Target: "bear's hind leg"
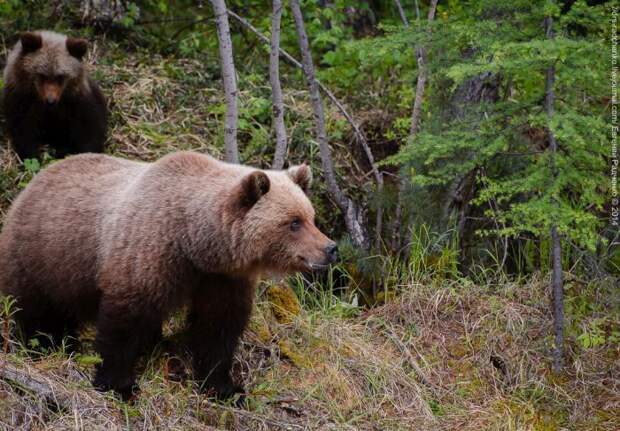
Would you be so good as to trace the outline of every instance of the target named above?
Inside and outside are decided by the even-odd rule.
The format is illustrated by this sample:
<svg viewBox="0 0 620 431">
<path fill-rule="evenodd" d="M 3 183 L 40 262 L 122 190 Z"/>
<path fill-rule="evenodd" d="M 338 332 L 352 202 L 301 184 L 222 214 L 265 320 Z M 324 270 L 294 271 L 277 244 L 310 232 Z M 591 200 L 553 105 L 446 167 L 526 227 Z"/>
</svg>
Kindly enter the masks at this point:
<svg viewBox="0 0 620 431">
<path fill-rule="evenodd" d="M 104 298 L 101 303 L 97 324 L 96 351 L 101 355 L 103 362 L 98 365 L 93 383 L 96 388 L 103 391 L 114 390 L 126 401 L 131 398 L 136 387 L 134 368 L 138 358 L 146 348 L 151 347 L 157 333 L 161 333 L 162 316 L 153 309 L 146 310 L 142 307 L 131 307 L 130 305 Z"/>
<path fill-rule="evenodd" d="M 213 391 L 216 397 L 221 399 L 228 398 L 235 394 L 243 392 L 243 387 L 234 384 L 230 374 L 234 355 L 237 345 L 250 317 L 253 302 L 254 290 L 253 286 L 249 281 L 221 276 L 209 277 L 208 284 L 195 289 L 189 320 L 190 348 L 193 358 L 194 377 L 201 385 L 201 389 L 208 392 Z M 243 401 L 242 397 L 239 402 Z"/>
</svg>

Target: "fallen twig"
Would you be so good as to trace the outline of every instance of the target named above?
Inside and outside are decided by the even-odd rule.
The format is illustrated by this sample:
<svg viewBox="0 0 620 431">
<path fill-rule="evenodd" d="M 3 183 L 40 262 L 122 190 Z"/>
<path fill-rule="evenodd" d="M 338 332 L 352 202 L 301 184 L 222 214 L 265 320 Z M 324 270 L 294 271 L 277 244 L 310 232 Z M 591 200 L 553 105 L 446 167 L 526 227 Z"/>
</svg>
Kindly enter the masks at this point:
<svg viewBox="0 0 620 431">
<path fill-rule="evenodd" d="M 22 389 L 32 393 L 41 398 L 46 400 L 47 403 L 55 405 L 59 410 L 70 410 L 76 405 L 83 405 L 90 404 L 90 400 L 82 399 L 77 391 L 70 391 L 54 383 L 40 372 L 28 366 L 18 367 L 3 360 L 0 364 L 0 379 L 1 379 L 18 386 Z"/>
</svg>

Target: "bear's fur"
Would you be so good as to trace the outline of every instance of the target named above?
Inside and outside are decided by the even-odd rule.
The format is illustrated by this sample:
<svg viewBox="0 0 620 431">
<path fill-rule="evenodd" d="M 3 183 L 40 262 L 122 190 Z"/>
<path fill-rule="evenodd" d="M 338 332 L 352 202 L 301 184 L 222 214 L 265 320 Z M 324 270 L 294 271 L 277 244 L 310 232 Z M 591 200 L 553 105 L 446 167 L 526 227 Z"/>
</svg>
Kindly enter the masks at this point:
<svg viewBox="0 0 620 431">
<path fill-rule="evenodd" d="M 233 354 L 250 315 L 256 282 L 262 274 L 303 271 L 325 266 L 335 259 L 336 245 L 315 227 L 313 208 L 305 193 L 310 185 L 312 171 L 304 164 L 284 171 L 259 170 L 249 167 L 224 163 L 205 155 L 191 152 L 179 152 L 167 156 L 154 163 L 135 162 L 103 155 L 89 154 L 74 156 L 53 164 L 38 174 L 18 197 L 10 209 L 0 239 L 0 291 L 17 297 L 19 310 L 17 317 L 26 339 L 39 331 L 51 334 L 56 341 L 65 333 L 74 334 L 79 323 L 97 319 L 96 348 L 104 361 L 97 371 L 94 383 L 99 389 L 115 389 L 125 397 L 130 396 L 134 382 L 133 367 L 140 353 L 152 346 L 160 336 L 162 321 L 181 306 L 189 306 L 190 349 L 193 355 L 194 376 L 219 396 L 228 396 L 242 389 L 233 385 L 230 375 Z"/>
<path fill-rule="evenodd" d="M 105 99 L 96 83 L 88 77 L 82 59 L 87 50 L 87 41 L 48 31 L 23 33 L 9 55 L 4 72 L 3 108 L 9 137 L 13 147 L 22 160 L 37 157 L 41 145 L 48 145 L 55 149 L 57 159 L 63 157 L 68 153 L 102 152 L 106 138 L 107 118 L 107 109 Z"/>
</svg>

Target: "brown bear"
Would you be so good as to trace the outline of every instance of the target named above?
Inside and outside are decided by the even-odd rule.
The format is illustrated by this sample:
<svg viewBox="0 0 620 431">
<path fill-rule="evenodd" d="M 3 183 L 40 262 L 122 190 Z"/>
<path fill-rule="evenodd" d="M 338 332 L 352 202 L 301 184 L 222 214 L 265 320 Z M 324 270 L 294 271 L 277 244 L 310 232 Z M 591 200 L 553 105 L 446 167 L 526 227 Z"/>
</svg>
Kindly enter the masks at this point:
<svg viewBox="0 0 620 431">
<path fill-rule="evenodd" d="M 82 60 L 87 50 L 87 41 L 48 31 L 23 33 L 9 55 L 4 72 L 3 108 L 9 137 L 13 147 L 22 160 L 37 157 L 41 145 L 48 145 L 54 149 L 56 158 L 64 157 L 67 153 L 102 152 L 106 138 L 107 118 L 107 109 L 105 99 L 96 83 L 88 77 Z"/>
<path fill-rule="evenodd" d="M 114 389 L 125 398 L 130 396 L 135 382 L 133 369 L 138 356 L 161 336 L 161 322 L 175 310 L 187 305 L 194 377 L 223 398 L 243 389 L 233 384 L 230 373 L 233 354 L 250 315 L 257 281 L 263 274 L 281 274 L 322 268 L 335 260 L 336 244 L 318 230 L 314 222 L 314 210 L 306 194 L 313 176 L 308 165 L 295 166 L 283 171 L 263 170 L 221 162 L 206 155 L 190 152 L 177 152 L 152 163 L 136 162 L 104 155 L 88 154 L 73 156 L 51 165 L 39 173 L 13 203 L 0 236 L 0 290 L 17 298 L 19 310 L 17 319 L 27 340 L 40 330 L 57 341 L 64 333 L 74 334 L 79 323 L 97 319 L 96 349 L 103 359 L 93 383 L 102 390 Z"/>
</svg>

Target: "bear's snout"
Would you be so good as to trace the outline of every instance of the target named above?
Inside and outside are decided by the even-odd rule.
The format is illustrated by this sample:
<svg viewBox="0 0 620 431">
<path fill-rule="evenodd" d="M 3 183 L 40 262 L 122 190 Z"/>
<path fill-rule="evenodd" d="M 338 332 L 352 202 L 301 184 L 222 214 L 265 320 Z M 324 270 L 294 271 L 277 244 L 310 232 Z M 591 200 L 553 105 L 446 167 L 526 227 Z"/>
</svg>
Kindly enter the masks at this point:
<svg viewBox="0 0 620 431">
<path fill-rule="evenodd" d="M 53 106 L 57 104 L 60 100 L 62 92 L 62 86 L 56 83 L 44 82 L 40 86 L 40 96 L 44 103 L 45 103 L 49 106 Z"/>
<path fill-rule="evenodd" d="M 328 263 L 335 263 L 338 257 L 338 252 L 336 243 L 331 243 L 326 247 L 325 252 L 327 256 L 327 259 Z"/>
<path fill-rule="evenodd" d="M 328 238 L 324 237 L 327 241 L 327 245 L 322 244 L 315 248 L 314 247 L 309 250 L 307 254 L 302 254 L 298 255 L 298 258 L 301 263 L 302 270 L 308 270 L 313 271 L 326 269 L 331 264 L 337 261 L 338 256 L 338 252 L 336 243 Z"/>
</svg>

